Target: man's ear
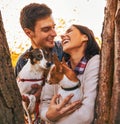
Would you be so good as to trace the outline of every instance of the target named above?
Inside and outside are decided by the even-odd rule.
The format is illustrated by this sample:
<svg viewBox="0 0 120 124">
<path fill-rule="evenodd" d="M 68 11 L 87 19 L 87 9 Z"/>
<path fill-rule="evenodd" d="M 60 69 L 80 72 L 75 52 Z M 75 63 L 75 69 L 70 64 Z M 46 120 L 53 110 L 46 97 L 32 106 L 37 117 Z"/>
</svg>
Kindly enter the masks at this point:
<svg viewBox="0 0 120 124">
<path fill-rule="evenodd" d="M 30 38 L 32 38 L 33 35 L 33 31 L 27 28 L 24 28 L 24 31 L 26 35 Z"/>
</svg>

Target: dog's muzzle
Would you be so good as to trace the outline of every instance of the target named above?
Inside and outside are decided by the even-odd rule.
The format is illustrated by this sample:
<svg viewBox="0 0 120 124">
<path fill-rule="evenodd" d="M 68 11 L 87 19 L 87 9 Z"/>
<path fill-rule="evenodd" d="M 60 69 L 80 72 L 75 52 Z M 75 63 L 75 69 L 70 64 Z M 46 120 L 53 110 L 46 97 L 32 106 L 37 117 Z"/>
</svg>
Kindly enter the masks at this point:
<svg viewBox="0 0 120 124">
<path fill-rule="evenodd" d="M 51 62 L 47 62 L 46 65 L 48 69 L 52 64 Z"/>
</svg>

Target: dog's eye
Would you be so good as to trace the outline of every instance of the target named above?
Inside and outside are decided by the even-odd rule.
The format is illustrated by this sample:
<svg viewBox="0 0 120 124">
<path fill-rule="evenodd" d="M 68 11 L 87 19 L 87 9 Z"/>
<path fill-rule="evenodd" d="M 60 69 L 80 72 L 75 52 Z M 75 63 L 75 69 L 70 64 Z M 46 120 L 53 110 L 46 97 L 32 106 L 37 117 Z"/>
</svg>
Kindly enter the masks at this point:
<svg viewBox="0 0 120 124">
<path fill-rule="evenodd" d="M 36 56 L 37 60 L 40 60 L 44 57 L 40 54 L 39 54 Z"/>
</svg>

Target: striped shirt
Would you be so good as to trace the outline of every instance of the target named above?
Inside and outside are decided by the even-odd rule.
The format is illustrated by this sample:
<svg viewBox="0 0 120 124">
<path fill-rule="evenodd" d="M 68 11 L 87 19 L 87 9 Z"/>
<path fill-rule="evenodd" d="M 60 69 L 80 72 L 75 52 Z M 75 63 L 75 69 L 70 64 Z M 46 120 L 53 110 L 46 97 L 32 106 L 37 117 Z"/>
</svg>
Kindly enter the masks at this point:
<svg viewBox="0 0 120 124">
<path fill-rule="evenodd" d="M 86 58 L 87 57 L 83 57 L 77 65 L 74 70 L 74 72 L 78 75 L 79 74 L 83 74 L 88 61 Z M 71 68 L 72 68 L 71 65 L 70 59 L 68 62 L 68 66 Z"/>
</svg>

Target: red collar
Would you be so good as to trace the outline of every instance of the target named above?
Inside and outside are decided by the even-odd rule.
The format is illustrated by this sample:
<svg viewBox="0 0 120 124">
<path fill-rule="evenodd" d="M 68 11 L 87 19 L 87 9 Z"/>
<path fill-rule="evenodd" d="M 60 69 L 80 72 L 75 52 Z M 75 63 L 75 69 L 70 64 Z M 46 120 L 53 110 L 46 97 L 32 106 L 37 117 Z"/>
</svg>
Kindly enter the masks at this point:
<svg viewBox="0 0 120 124">
<path fill-rule="evenodd" d="M 23 82 L 26 81 L 32 82 L 35 81 L 33 82 L 40 81 L 44 81 L 45 79 L 46 78 L 43 78 L 39 79 L 20 79 L 18 80 Z"/>
</svg>

